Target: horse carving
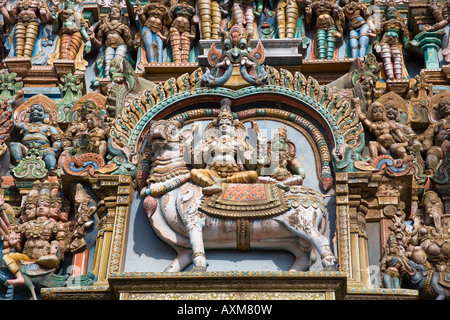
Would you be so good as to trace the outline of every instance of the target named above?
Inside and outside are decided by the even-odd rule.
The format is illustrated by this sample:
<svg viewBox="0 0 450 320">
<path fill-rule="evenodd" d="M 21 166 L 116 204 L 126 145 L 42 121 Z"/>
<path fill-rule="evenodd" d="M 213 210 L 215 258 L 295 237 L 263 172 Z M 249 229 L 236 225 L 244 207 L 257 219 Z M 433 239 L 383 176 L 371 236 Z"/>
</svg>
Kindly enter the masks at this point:
<svg viewBox="0 0 450 320">
<path fill-rule="evenodd" d="M 315 190 L 299 185 L 281 188 L 276 183 L 262 183 L 254 179 L 256 171 L 249 170 L 238 172 L 228 177 L 220 176 L 211 171 L 214 165 L 207 166 L 203 169 L 189 169 L 185 160 L 193 134 L 191 130 L 183 129 L 181 124 L 174 120 L 162 120 L 152 123 L 147 137 L 151 167 L 147 187 L 141 190 L 141 195 L 144 199 L 144 207 L 156 235 L 176 251 L 177 256 L 165 271 L 175 272 L 182 271 L 193 263 L 193 270 L 206 270 L 207 264 L 205 250 L 219 249 L 262 250 L 279 250 L 291 252 L 296 257 L 289 271 L 307 271 L 315 260 L 314 247 L 319 255 L 324 269 L 333 270 L 337 269 L 337 261 L 329 246 L 329 239 L 324 236 L 327 215 L 322 194 Z M 220 126 L 220 130 L 227 130 Z M 208 184 L 208 177 L 212 182 Z"/>
</svg>

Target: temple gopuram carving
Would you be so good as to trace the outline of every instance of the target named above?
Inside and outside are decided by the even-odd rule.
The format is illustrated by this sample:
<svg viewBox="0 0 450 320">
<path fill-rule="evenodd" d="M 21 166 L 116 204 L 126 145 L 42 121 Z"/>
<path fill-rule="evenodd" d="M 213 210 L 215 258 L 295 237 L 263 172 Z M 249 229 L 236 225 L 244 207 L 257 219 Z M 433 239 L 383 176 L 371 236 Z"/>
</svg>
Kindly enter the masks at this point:
<svg viewBox="0 0 450 320">
<path fill-rule="evenodd" d="M 450 299 L 450 90 L 449 1 L 401 0 L 240 0 L 4 0 L 0 2 L 0 300 L 395 300 Z"/>
</svg>

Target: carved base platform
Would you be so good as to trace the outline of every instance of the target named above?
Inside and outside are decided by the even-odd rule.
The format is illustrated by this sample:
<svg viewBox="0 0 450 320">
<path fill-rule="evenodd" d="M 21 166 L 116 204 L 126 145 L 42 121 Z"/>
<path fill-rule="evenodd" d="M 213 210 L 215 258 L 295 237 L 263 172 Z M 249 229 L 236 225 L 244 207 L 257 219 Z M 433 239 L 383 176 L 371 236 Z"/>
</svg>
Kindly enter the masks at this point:
<svg viewBox="0 0 450 320">
<path fill-rule="evenodd" d="M 199 67 L 199 63 L 172 63 L 168 62 L 162 63 L 154 63 L 143 64 L 144 71 L 142 72 L 136 71 L 136 74 L 156 83 L 165 81 L 172 77 L 177 78 L 181 74 L 187 73 L 191 74 Z"/>
<path fill-rule="evenodd" d="M 122 300 L 177 300 L 181 299 L 188 300 L 315 300 L 340 300 L 344 298 L 346 291 L 346 274 L 339 272 L 255 272 L 251 271 L 245 272 L 230 271 L 224 272 L 191 272 L 169 273 L 137 273 L 112 275 L 109 279 L 111 289 Z"/>
<path fill-rule="evenodd" d="M 32 65 L 30 58 L 14 57 L 12 58 L 6 58 L 4 61 L 9 72 L 14 72 L 23 82 L 25 87 L 57 87 L 59 83 L 59 78 L 64 75 L 71 73 L 78 76 L 81 81 L 84 81 L 84 73 L 75 71 L 75 66 L 74 61 L 68 60 L 55 60 L 53 66 L 46 66 Z"/>
<path fill-rule="evenodd" d="M 388 91 L 392 91 L 400 95 L 406 94 L 408 90 L 410 85 L 410 81 L 407 79 L 397 79 L 393 80 L 387 80 L 386 83 L 386 87 Z"/>
<path fill-rule="evenodd" d="M 301 71 L 306 77 L 310 76 L 314 78 L 321 84 L 327 84 L 333 81 L 346 74 L 349 70 L 355 60 L 354 58 L 344 58 L 340 59 L 313 59 L 303 60 Z"/>
</svg>

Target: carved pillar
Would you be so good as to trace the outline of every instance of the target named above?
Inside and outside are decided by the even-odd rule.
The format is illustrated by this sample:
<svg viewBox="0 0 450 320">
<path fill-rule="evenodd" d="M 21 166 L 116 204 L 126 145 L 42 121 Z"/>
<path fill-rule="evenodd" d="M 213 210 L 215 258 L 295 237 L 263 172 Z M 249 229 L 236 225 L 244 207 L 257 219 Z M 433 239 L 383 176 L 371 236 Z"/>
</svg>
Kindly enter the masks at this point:
<svg viewBox="0 0 450 320">
<path fill-rule="evenodd" d="M 379 181 L 378 176 L 373 175 L 369 172 L 360 172 L 356 173 L 336 173 L 336 202 L 339 251 L 339 259 L 340 271 L 346 271 L 348 275 L 348 282 L 349 286 L 358 287 L 370 287 L 370 276 L 367 237 L 365 215 L 367 214 L 369 204 L 365 199 L 375 193 Z"/>
<path fill-rule="evenodd" d="M 129 219 L 129 206 L 131 205 L 133 190 L 131 176 L 119 176 L 103 175 L 96 178 L 90 179 L 93 190 L 98 194 L 101 200 L 99 207 L 99 216 L 100 220 L 92 272 L 97 275 L 97 284 L 107 283 L 108 275 L 119 272 L 123 264 L 124 255 L 123 252 L 126 233 Z"/>
<path fill-rule="evenodd" d="M 417 44 L 421 49 L 425 57 L 425 69 L 440 69 L 439 63 L 438 52 L 440 50 L 442 43 L 442 38 L 444 34 L 443 29 L 438 31 L 431 32 L 427 31 L 423 31 L 416 35 L 414 39 Z"/>
</svg>

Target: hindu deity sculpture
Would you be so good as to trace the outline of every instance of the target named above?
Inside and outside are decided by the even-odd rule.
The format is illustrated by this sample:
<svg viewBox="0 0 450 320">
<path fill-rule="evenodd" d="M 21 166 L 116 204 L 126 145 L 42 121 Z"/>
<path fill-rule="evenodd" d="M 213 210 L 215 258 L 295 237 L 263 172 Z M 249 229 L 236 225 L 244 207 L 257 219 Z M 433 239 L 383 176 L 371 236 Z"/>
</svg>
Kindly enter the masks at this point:
<svg viewBox="0 0 450 320">
<path fill-rule="evenodd" d="M 51 13 L 45 2 L 40 0 L 19 0 L 13 5 L 11 10 L 3 10 L 2 12 L 14 27 L 12 33 L 13 37 L 13 41 L 9 55 L 10 56 L 31 58 L 34 54 L 36 42 L 41 29 L 42 25 L 51 22 Z M 3 6 L 7 3 L 5 1 L 1 3 Z"/>
<path fill-rule="evenodd" d="M 141 42 L 142 40 L 141 60 L 144 60 L 149 63 L 154 62 L 163 62 L 164 57 L 163 54 L 164 43 L 168 37 L 169 27 L 171 24 L 171 19 L 169 11 L 163 0 L 158 0 L 154 1 L 149 1 L 143 8 L 138 0 L 137 0 L 135 11 L 138 16 L 141 27 Z"/>
<path fill-rule="evenodd" d="M 86 153 L 95 153 L 105 158 L 107 150 L 107 134 L 104 123 L 95 103 L 91 101 L 87 101 L 80 113 L 79 119 L 68 127 L 64 134 L 63 143 L 63 150 L 59 159 L 59 166 L 63 166 L 66 159 L 72 155 L 78 156 L 78 155 Z"/>
<path fill-rule="evenodd" d="M 428 3 L 428 7 L 437 22 L 432 25 L 422 25 L 420 29 L 431 32 L 440 30 L 446 27 L 450 22 L 450 1 L 444 1 L 439 8 L 433 3 Z M 450 48 L 448 45 L 442 52 L 446 62 L 450 62 Z"/>
<path fill-rule="evenodd" d="M 343 34 L 343 26 L 345 18 L 342 8 L 340 7 L 332 1 L 326 0 L 315 0 L 311 1 L 306 1 L 305 14 L 306 12 L 306 22 L 310 23 L 315 16 L 315 33 L 318 59 L 333 59 L 336 42 L 337 40 L 342 38 Z"/>
<path fill-rule="evenodd" d="M 302 185 L 305 174 L 304 169 L 296 157 L 296 149 L 295 145 L 288 137 L 286 127 L 282 126 L 277 131 L 273 138 L 267 143 L 267 155 L 263 166 L 259 169 L 262 176 L 259 177 L 259 181 L 268 180 L 266 181 L 277 183 L 278 186 L 285 188 L 290 185 Z"/>
<path fill-rule="evenodd" d="M 418 136 L 415 131 L 411 127 L 411 126 L 407 124 L 400 121 L 400 114 L 399 107 L 395 104 L 391 102 L 384 103 L 384 105 L 386 112 L 387 119 L 393 122 L 399 127 L 402 132 L 404 136 L 408 141 L 408 145 L 412 147 L 413 149 L 420 150 L 421 146 L 421 143 Z M 396 141 L 401 141 L 401 138 L 396 138 Z"/>
<path fill-rule="evenodd" d="M 29 112 L 25 121 L 15 121 L 15 128 L 18 129 L 23 136 L 21 142 L 10 142 L 10 148 L 11 154 L 16 163 L 20 162 L 25 155 L 32 144 L 37 144 L 41 146 L 43 150 L 43 159 L 47 168 L 52 175 L 57 167 L 57 158 L 62 146 L 62 137 L 60 131 L 58 128 L 49 123 L 49 115 L 42 104 L 36 103 L 30 106 Z"/>
<path fill-rule="evenodd" d="M 96 33 L 92 32 L 90 34 L 90 41 L 97 47 L 101 47 L 104 45 L 105 49 L 103 57 L 97 62 L 97 67 L 101 70 L 100 75 L 101 76 L 108 79 L 111 77 L 110 72 L 111 63 L 114 58 L 116 58 L 120 61 L 128 57 L 128 48 L 134 47 L 131 29 L 126 24 L 122 22 L 121 8 L 119 4 L 113 4 L 110 8 L 110 12 L 108 16 L 98 28 Z"/>
<path fill-rule="evenodd" d="M 14 226 L 13 232 L 18 235 L 9 237 L 9 243 L 10 247 L 15 249 L 15 252 L 11 252 L 3 256 L 3 261 L 8 269 L 14 276 L 14 278 L 7 280 L 5 286 L 11 285 L 15 286 L 24 284 L 25 280 L 18 265 L 26 265 L 36 263 L 39 267 L 50 270 L 58 267 L 64 254 L 65 233 L 64 226 L 53 219 L 49 219 L 50 205 L 50 185 L 47 180 L 40 186 L 39 194 L 35 194 L 27 201 L 35 203 L 36 211 L 28 211 L 29 215 L 25 218 L 25 222 L 19 225 Z"/>
<path fill-rule="evenodd" d="M 86 20 L 83 18 L 81 5 L 75 0 L 65 0 L 62 6 L 58 12 L 52 14 L 54 21 L 54 31 L 58 33 L 59 37 L 57 43 L 55 52 L 49 56 L 49 64 L 52 64 L 54 60 L 72 60 L 76 61 L 76 69 L 81 70 L 86 70 L 87 63 L 83 58 L 83 53 L 88 53 L 91 49 L 91 41 L 88 33 L 89 29 Z"/>
<path fill-rule="evenodd" d="M 172 59 L 174 63 L 181 63 L 188 62 L 190 53 L 191 43 L 196 36 L 196 32 L 197 28 L 193 18 L 195 14 L 195 8 L 191 5 L 189 0 L 183 0 L 173 4 L 170 10 L 170 13 L 173 19 L 169 32 L 169 39 L 172 52 Z"/>
<path fill-rule="evenodd" d="M 426 160 L 425 160 L 427 168 L 434 171 L 441 160 L 449 157 L 450 149 L 450 98 L 444 98 L 438 103 L 437 110 L 437 120 L 431 123 L 421 137 L 422 143 L 422 151 L 426 153 Z"/>
<path fill-rule="evenodd" d="M 228 98 L 221 101 L 221 107 L 220 112 L 216 120 L 208 124 L 205 130 L 204 137 L 201 150 L 195 150 L 194 152 L 200 151 L 203 161 L 207 165 L 203 168 L 196 168 L 191 170 L 191 177 L 192 181 L 202 187 L 204 194 L 210 194 L 222 191 L 221 183 L 225 182 L 232 183 L 252 183 L 257 181 L 258 175 L 256 171 L 252 170 L 247 170 L 246 166 L 251 167 L 251 159 L 253 150 L 246 140 L 246 128 L 239 120 L 235 120 L 231 111 L 231 102 Z"/>
<path fill-rule="evenodd" d="M 369 141 L 369 149 L 371 157 L 374 158 L 381 154 L 389 154 L 389 152 L 394 156 L 400 159 L 404 159 L 407 156 L 406 147 L 409 143 L 398 126 L 387 118 L 385 108 L 380 102 L 375 102 L 370 105 L 367 113 L 367 117 L 362 113 L 360 105 L 356 104 L 355 110 L 363 124 L 375 135 L 377 141 Z M 395 141 L 394 133 L 396 137 L 399 141 Z"/>
<path fill-rule="evenodd" d="M 403 20 L 403 18 L 397 11 L 396 6 L 392 4 L 386 5 L 385 18 L 381 25 L 376 39 L 373 44 L 376 52 L 381 55 L 381 58 L 383 62 L 386 79 L 402 79 L 404 76 L 403 71 L 404 67 L 402 49 L 402 43 L 404 49 L 409 49 L 411 46 L 409 30 Z"/>
<path fill-rule="evenodd" d="M 365 57 L 366 53 L 369 43 L 369 37 L 376 37 L 376 31 L 372 21 L 366 4 L 362 3 L 358 0 L 349 0 L 347 4 L 343 8 L 344 13 L 347 19 L 347 24 L 350 38 L 349 41 L 353 58 L 360 57 Z"/>
</svg>

